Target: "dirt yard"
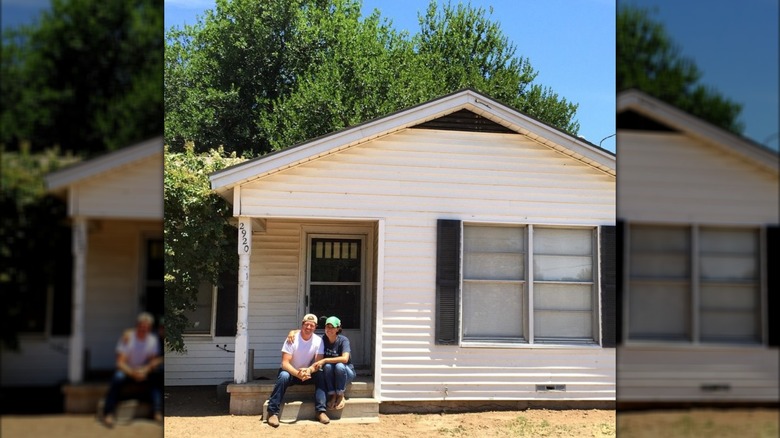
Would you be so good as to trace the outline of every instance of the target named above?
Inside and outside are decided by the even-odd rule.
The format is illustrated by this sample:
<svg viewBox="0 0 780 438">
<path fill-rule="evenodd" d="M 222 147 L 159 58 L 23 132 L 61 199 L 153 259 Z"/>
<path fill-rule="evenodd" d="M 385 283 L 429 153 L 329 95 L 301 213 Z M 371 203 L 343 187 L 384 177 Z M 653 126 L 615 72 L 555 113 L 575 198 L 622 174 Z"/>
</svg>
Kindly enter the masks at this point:
<svg viewBox="0 0 780 438">
<path fill-rule="evenodd" d="M 341 438 L 376 437 L 390 438 L 413 437 L 515 437 L 520 436 L 539 437 L 615 437 L 615 412 L 607 410 L 537 410 L 451 414 L 403 414 L 381 415 L 378 423 L 368 424 L 341 423 L 335 420 L 327 425 L 309 421 L 296 424 L 281 424 L 277 430 L 260 421 L 260 416 L 228 416 L 228 400 L 218 397 L 214 387 L 205 392 L 201 389 L 188 388 L 166 388 L 165 438 L 202 437 L 254 437 L 271 433 L 284 437 L 308 436 L 337 436 Z"/>
</svg>

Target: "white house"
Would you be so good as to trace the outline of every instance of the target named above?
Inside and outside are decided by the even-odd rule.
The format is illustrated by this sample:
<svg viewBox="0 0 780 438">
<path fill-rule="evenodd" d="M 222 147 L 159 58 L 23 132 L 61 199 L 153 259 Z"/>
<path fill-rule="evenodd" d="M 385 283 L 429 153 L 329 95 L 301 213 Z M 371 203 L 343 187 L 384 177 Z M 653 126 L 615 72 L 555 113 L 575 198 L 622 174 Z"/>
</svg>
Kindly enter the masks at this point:
<svg viewBox="0 0 780 438">
<path fill-rule="evenodd" d="M 238 232 L 237 330 L 229 336 L 216 336 L 213 328 L 185 337 L 187 354 L 166 356 L 166 385 L 208 385 L 234 381 L 231 397 L 251 381 L 250 369 L 278 369 L 281 345 L 288 330 L 299 327 L 303 314 L 339 315 L 353 348 L 353 361 L 373 379 L 373 399 L 383 402 L 548 400 L 609 402 L 615 400 L 614 291 L 615 154 L 553 128 L 477 92 L 468 89 L 218 171 L 210 176 L 212 188 L 232 204 Z M 219 297 L 207 296 L 203 306 L 211 306 Z"/>
<path fill-rule="evenodd" d="M 2 357 L 2 386 L 37 386 L 64 383 L 69 387 L 84 383 L 90 375 L 104 375 L 115 368 L 115 345 L 123 330 L 134 325 L 137 314 L 144 309 L 159 315 L 163 314 L 163 268 L 162 225 L 163 145 L 162 138 L 155 138 L 63 169 L 46 176 L 45 183 L 49 191 L 67 199 L 67 214 L 72 226 L 73 276 L 72 302 L 70 307 L 50 308 L 49 313 L 72 312 L 70 336 L 55 336 L 45 332 L 20 337 L 20 352 L 4 351 Z M 66 388 L 66 411 L 69 395 Z"/>
<path fill-rule="evenodd" d="M 725 131 L 634 89 L 618 96 L 617 139 L 620 177 L 617 206 L 621 260 L 619 298 L 618 373 L 619 403 L 675 402 L 694 403 L 733 402 L 778 403 L 778 328 L 769 321 L 778 316 L 778 238 L 779 208 L 778 153 Z"/>
</svg>

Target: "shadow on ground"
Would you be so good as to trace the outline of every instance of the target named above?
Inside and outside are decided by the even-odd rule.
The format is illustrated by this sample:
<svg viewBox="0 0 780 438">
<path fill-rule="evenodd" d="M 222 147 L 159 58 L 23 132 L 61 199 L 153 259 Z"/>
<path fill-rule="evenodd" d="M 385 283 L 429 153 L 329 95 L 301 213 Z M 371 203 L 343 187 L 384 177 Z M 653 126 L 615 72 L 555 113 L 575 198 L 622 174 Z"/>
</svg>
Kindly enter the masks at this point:
<svg viewBox="0 0 780 438">
<path fill-rule="evenodd" d="M 229 415 L 229 398 L 224 387 L 214 386 L 166 386 L 164 392 L 164 406 L 165 416 L 194 417 Z"/>
</svg>

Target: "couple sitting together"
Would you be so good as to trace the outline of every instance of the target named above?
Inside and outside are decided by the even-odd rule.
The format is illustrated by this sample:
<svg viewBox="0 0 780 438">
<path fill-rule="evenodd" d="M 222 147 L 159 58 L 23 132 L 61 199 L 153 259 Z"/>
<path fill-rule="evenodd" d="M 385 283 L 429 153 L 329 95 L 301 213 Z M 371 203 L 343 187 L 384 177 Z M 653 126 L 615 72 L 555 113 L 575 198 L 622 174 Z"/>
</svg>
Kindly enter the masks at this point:
<svg viewBox="0 0 780 438">
<path fill-rule="evenodd" d="M 313 380 L 315 387 L 315 398 L 316 420 L 327 425 L 330 421 L 326 413 L 327 409 L 342 409 L 345 403 L 344 394 L 347 384 L 353 380 L 356 374 L 350 358 L 350 346 L 349 339 L 341 334 L 341 321 L 335 316 L 328 317 L 325 324 L 325 334 L 321 337 L 314 334 L 318 321 L 317 315 L 308 314 L 303 317 L 300 330 L 291 330 L 283 346 L 281 367 L 272 393 L 268 401 L 268 425 L 278 428 L 280 408 L 287 387 L 298 384 L 310 384 Z"/>
</svg>

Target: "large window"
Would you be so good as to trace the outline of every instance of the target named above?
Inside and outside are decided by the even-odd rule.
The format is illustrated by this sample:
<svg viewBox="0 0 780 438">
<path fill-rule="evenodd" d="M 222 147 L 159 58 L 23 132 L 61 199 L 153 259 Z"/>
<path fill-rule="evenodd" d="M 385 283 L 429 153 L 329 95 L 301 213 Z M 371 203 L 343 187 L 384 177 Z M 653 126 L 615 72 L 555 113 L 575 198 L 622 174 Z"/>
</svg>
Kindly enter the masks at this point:
<svg viewBox="0 0 780 438">
<path fill-rule="evenodd" d="M 596 266 L 596 244 L 595 227 L 491 226 L 479 224 L 466 224 L 463 228 L 462 340 L 477 342 L 565 343 L 578 342 L 598 342 L 598 310 L 595 278 Z"/>
<path fill-rule="evenodd" d="M 756 228 L 638 225 L 630 225 L 628 238 L 629 244 L 628 264 L 629 268 L 628 298 L 628 339 L 633 340 L 644 340 L 705 343 L 761 343 L 761 319 L 760 230 Z"/>
</svg>

